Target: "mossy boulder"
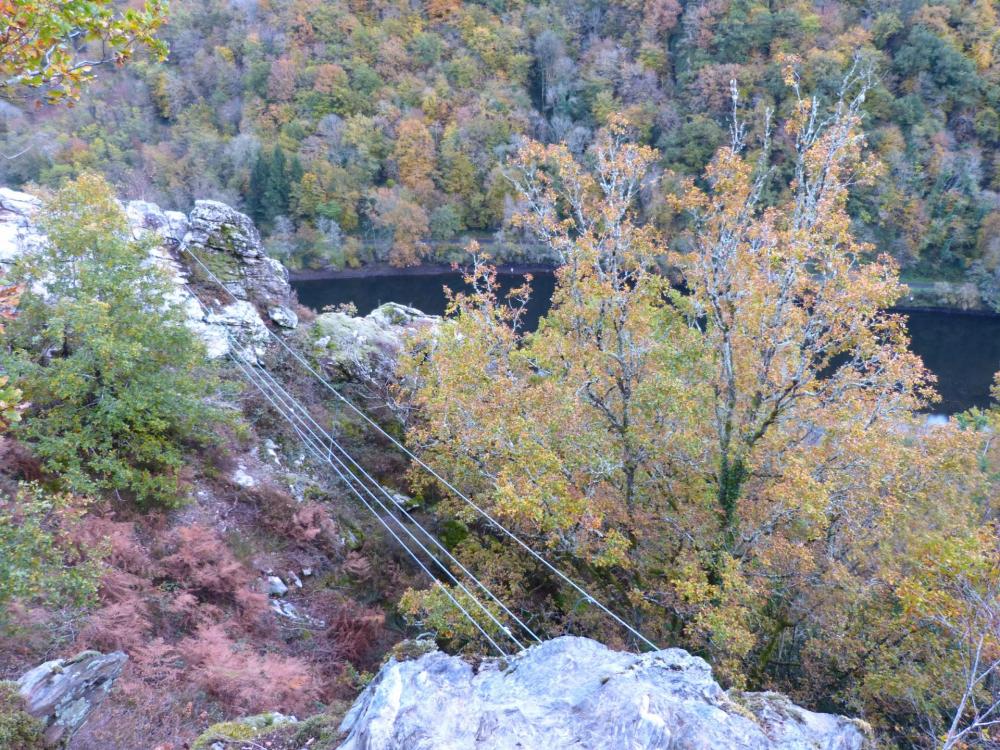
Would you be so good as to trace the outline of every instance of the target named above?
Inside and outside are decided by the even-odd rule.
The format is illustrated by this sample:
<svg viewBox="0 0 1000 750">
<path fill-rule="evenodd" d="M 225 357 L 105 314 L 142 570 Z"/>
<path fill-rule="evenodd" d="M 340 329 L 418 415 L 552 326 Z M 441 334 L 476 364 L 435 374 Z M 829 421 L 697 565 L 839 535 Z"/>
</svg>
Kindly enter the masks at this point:
<svg viewBox="0 0 1000 750">
<path fill-rule="evenodd" d="M 311 750 L 335 750 L 346 736 L 339 728 L 344 716 L 351 705 L 348 701 L 336 701 L 329 706 L 326 711 L 305 720 L 297 725 L 294 733 L 290 738 L 292 747 L 307 747 Z"/>
<path fill-rule="evenodd" d="M 255 740 L 286 726 L 299 723 L 296 718 L 276 712 L 267 712 L 258 715 L 242 718 L 237 720 L 218 723 L 210 727 L 198 737 L 192 746 L 192 750 L 212 750 L 216 744 L 224 748 L 228 743 Z"/>
<path fill-rule="evenodd" d="M 366 316 L 358 317 L 342 312 L 327 312 L 317 317 L 310 330 L 314 355 L 320 360 L 331 375 L 343 380 L 380 380 L 394 372 L 397 359 L 405 344 L 407 338 L 423 330 L 436 329 L 440 322 L 440 317 L 426 315 L 417 309 L 394 303 L 385 303 Z"/>
</svg>

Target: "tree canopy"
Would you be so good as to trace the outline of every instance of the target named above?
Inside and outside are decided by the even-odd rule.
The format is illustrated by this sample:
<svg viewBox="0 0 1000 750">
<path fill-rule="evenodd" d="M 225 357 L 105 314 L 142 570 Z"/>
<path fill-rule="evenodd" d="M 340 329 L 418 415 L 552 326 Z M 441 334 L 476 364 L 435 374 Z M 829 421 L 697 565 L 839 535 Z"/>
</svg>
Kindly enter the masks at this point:
<svg viewBox="0 0 1000 750">
<path fill-rule="evenodd" d="M 49 102 L 77 99 L 82 85 L 94 78 L 98 66 L 110 63 L 120 65 L 127 61 L 139 46 L 148 48 L 158 58 L 165 59 L 167 46 L 153 35 L 165 20 L 166 6 L 164 0 L 150 0 L 140 9 L 128 7 L 123 9 L 110 0 L 75 0 L 55 2 L 51 0 L 3 0 L 0 4 L 0 16 L 5 20 L 0 35 L 0 98 L 11 99 L 29 89 L 41 90 Z"/>
<path fill-rule="evenodd" d="M 519 197 L 513 223 L 544 242 L 560 259 L 552 308 L 532 334 L 517 330 L 528 287 L 498 300 L 493 271 L 479 263 L 468 278 L 474 291 L 452 297 L 451 316 L 433 340 L 421 341 L 403 368 L 418 408 L 407 435 L 432 463 L 527 539 L 571 568 L 656 640 L 701 652 L 732 685 L 792 691 L 806 701 L 832 697 L 904 742 L 917 742 L 923 721 L 940 728 L 960 701 L 965 648 L 962 639 L 932 622 L 936 606 L 966 612 L 962 586 L 990 587 L 995 580 L 995 480 L 977 459 L 984 436 L 952 425 L 927 430 L 917 411 L 932 398 L 931 377 L 911 352 L 902 319 L 886 310 L 901 293 L 896 264 L 853 237 L 848 214 L 848 189 L 879 173 L 861 134 L 859 116 L 870 79 L 850 74 L 832 107 L 797 93 L 794 113 L 751 147 L 739 118 L 700 179 L 687 182 L 674 207 L 691 215 L 690 236 L 674 235 L 670 266 L 680 270 L 684 293 L 672 289 L 656 262 L 667 253 L 668 237 L 640 219 L 637 206 L 658 158 L 626 121 L 613 116 L 583 158 L 565 146 L 527 142 L 511 158 L 506 169 Z M 621 636 L 514 550 L 502 546 L 459 505 L 444 500 L 439 511 L 471 525 L 459 552 L 528 612 L 549 612 L 541 626 L 557 633 L 570 622 L 612 640 Z M 789 134 L 794 162 L 782 171 L 770 152 L 769 133 Z M 769 190 L 781 196 L 774 206 L 762 199 Z M 929 552 L 949 562 L 928 567 Z"/>
<path fill-rule="evenodd" d="M 962 299 L 1000 302 L 994 147 L 1000 142 L 1000 67 L 992 34 L 997 24 L 993 2 L 920 0 L 910 3 L 717 0 L 702 2 L 600 0 L 583 6 L 570 0 L 417 3 L 388 0 L 237 4 L 215 0 L 173 0 L 170 22 L 158 32 L 174 52 L 170 61 L 131 65 L 96 83 L 103 107 L 78 107 L 68 113 L 0 113 L 0 151 L 10 155 L 42 141 L 21 159 L 0 162 L 0 181 L 58 185 L 63 176 L 98 169 L 135 196 L 185 211 L 194 199 L 211 197 L 248 208 L 284 244 L 289 263 L 316 266 L 377 261 L 462 260 L 463 234 L 481 240 L 498 258 L 538 260 L 545 248 L 509 231 L 498 243 L 491 235 L 504 226 L 511 191 L 499 168 L 521 135 L 545 143 L 563 142 L 579 158 L 615 112 L 633 124 L 637 140 L 659 152 L 653 171 L 672 173 L 659 190 L 638 196 L 639 219 L 678 232 L 688 217 L 664 209 L 661 198 L 685 178 L 700 175 L 727 135 L 731 80 L 757 116 L 747 119 L 756 136 L 766 107 L 787 121 L 799 105 L 782 80 L 786 57 L 798 58 L 804 87 L 832 96 L 857 51 L 875 66 L 876 80 L 863 104 L 863 128 L 885 168 L 886 180 L 851 186 L 847 210 L 856 237 L 891 255 L 911 278 L 954 281 Z M 792 158 L 792 134 L 774 132 L 775 167 L 786 177 Z M 283 175 L 271 169 L 278 147 L 287 162 Z M 344 241 L 330 242 L 331 221 Z"/>
</svg>

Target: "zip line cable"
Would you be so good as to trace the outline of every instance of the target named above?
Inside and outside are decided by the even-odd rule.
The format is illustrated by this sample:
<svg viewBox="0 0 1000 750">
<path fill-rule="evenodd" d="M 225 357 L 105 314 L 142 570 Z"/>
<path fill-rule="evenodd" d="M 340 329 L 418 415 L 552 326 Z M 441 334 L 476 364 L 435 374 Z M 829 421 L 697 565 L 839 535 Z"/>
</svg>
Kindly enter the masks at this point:
<svg viewBox="0 0 1000 750">
<path fill-rule="evenodd" d="M 225 333 L 234 353 L 233 361 L 251 384 L 255 386 L 279 414 L 288 421 L 303 443 L 320 461 L 329 463 L 339 478 L 355 495 L 433 582 L 438 583 L 437 579 L 419 558 L 354 486 L 356 481 L 371 495 L 370 491 L 353 474 L 345 473 L 331 460 L 329 449 L 318 440 L 307 424 L 302 427 L 296 420 L 296 415 L 288 413 L 276 397 L 257 377 L 257 373 L 247 360 L 235 353 L 243 351 L 230 334 Z M 524 647 L 496 617 L 424 546 L 413 535 L 383 503 L 379 503 L 383 509 L 444 572 L 458 586 L 519 646 L 522 651 Z M 446 587 L 440 587 L 446 596 L 500 654 L 505 657 L 510 656 L 495 640 L 469 611 L 462 605 Z M 204 309 L 203 305 L 188 287 L 188 290 Z"/>
<path fill-rule="evenodd" d="M 296 422 L 294 415 L 289 414 L 268 391 L 255 376 L 251 369 L 238 357 L 234 357 L 233 361 L 251 384 L 255 386 L 279 414 L 288 421 L 303 443 L 316 457 L 319 461 L 329 463 L 339 478 L 362 503 L 433 582 L 440 583 L 423 562 L 358 490 L 352 478 L 342 472 L 329 458 L 329 451 Z M 455 606 L 480 632 L 499 654 L 505 657 L 509 655 L 466 608 L 455 597 L 445 586 L 440 588 Z M 488 614 L 489 610 L 470 593 L 426 548 L 421 546 L 424 551 Z M 393 519 L 404 531 L 408 531 L 394 516 Z M 386 514 L 391 516 L 391 512 L 386 509 Z"/>
<path fill-rule="evenodd" d="M 384 486 L 373 477 L 333 436 L 331 432 L 319 425 L 310 413 L 264 368 L 260 367 L 257 372 L 270 383 L 272 389 L 279 391 L 294 409 L 301 411 L 305 419 L 314 425 L 313 434 L 317 432 L 330 443 L 330 447 L 338 452 L 339 456 L 333 456 L 345 471 L 354 474 L 350 467 L 346 466 L 340 457 L 345 459 L 374 487 L 379 490 L 386 500 L 424 534 L 428 541 L 442 553 L 467 576 L 536 642 L 541 643 L 542 639 L 510 609 L 456 557 L 425 527 L 416 520 L 409 511 L 395 500 Z M 497 625 L 510 635 L 508 627 L 493 618 Z M 372 499 L 385 507 L 383 502 L 373 495 Z M 523 648 L 522 644 L 511 635 L 511 638 Z M 365 487 L 370 496 L 372 491 Z"/>
<path fill-rule="evenodd" d="M 487 520 L 497 529 L 523 549 L 548 570 L 584 597 L 584 600 L 596 607 L 637 638 L 654 650 L 659 650 L 659 646 L 592 595 L 507 528 L 491 514 L 461 491 L 397 439 L 380 426 L 377 422 L 340 392 L 304 358 L 271 329 L 265 326 L 269 335 L 320 382 L 332 394 L 411 459 L 451 491 L 457 497 Z M 182 251 L 186 253 L 197 263 L 210 279 L 235 301 L 241 301 L 189 247 L 181 247 Z"/>
<path fill-rule="evenodd" d="M 390 515 L 396 510 L 400 512 L 454 563 L 507 614 L 525 629 L 537 642 L 542 642 L 492 591 L 473 574 L 438 541 L 435 536 L 417 521 L 389 495 L 388 491 L 367 472 L 357 462 L 332 436 L 329 432 L 320 426 L 306 409 L 262 367 L 258 369 L 243 355 L 242 359 L 245 365 L 266 382 L 270 391 L 286 408 L 301 411 L 305 418 L 295 415 L 301 422 L 310 421 L 313 426 L 305 425 L 313 439 L 326 451 L 328 461 L 335 460 L 345 474 L 352 477 L 371 499 Z M 510 631 L 507 625 L 502 622 L 469 591 L 436 556 L 414 537 L 408 528 L 400 523 L 400 528 L 453 580 L 519 648 L 523 650 L 524 646 Z M 358 468 L 369 482 L 381 491 L 392 506 L 388 506 L 372 492 L 371 488 L 358 478 L 342 460 L 341 455 L 345 457 Z M 332 454 L 334 448 L 340 455 Z"/>
</svg>

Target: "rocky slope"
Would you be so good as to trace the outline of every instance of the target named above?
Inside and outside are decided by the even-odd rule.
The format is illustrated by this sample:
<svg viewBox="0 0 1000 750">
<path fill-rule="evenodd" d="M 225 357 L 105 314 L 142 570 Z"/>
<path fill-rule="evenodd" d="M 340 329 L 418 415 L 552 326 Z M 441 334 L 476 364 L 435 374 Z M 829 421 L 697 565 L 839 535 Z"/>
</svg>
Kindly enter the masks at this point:
<svg viewBox="0 0 1000 750">
<path fill-rule="evenodd" d="M 280 263 L 264 254 L 259 233 L 248 217 L 225 204 L 214 201 L 197 201 L 190 215 L 162 209 L 154 204 L 133 200 L 123 206 L 135 237 L 154 235 L 160 240 L 151 249 L 151 260 L 169 272 L 177 285 L 177 300 L 185 307 L 189 325 L 205 343 L 210 356 L 220 357 L 229 352 L 229 334 L 240 342 L 259 349 L 267 338 L 264 318 L 283 328 L 294 329 L 298 322 L 287 271 Z M 6 270 L 22 255 L 46 241 L 35 222 L 42 203 L 32 195 L 0 187 L 0 270 Z M 211 273 L 225 282 L 234 296 L 229 296 L 213 283 L 208 273 L 194 258 L 199 259 Z M 197 300 L 189 288 L 198 291 Z"/>
<path fill-rule="evenodd" d="M 867 743 L 864 725 L 845 718 L 806 711 L 778 694 L 725 692 L 713 679 L 707 663 L 677 648 L 640 655 L 615 652 L 589 639 L 566 637 L 546 642 L 509 661 L 487 660 L 477 665 L 435 651 L 408 662 L 390 659 L 342 719 L 332 711 L 319 722 L 275 715 L 208 731 L 196 748 L 259 747 L 266 736 L 269 747 L 358 750 L 492 750 L 577 748 L 791 750 L 861 750 Z M 265 320 L 284 330 L 299 326 L 285 269 L 262 251 L 259 234 L 248 217 L 221 203 L 200 200 L 188 216 L 139 201 L 124 206 L 134 234 L 158 236 L 149 260 L 169 270 L 176 283 L 176 294 L 188 313 L 188 324 L 201 336 L 213 357 L 227 354 L 230 334 L 261 347 L 267 336 Z M 301 336 L 330 374 L 376 388 L 390 376 L 404 336 L 435 326 L 438 320 L 401 305 L 387 304 L 361 319 L 335 311 L 319 316 Z M 90 654 L 83 658 L 44 664 L 21 678 L 21 690 L 33 715 L 44 717 L 53 742 L 63 742 L 99 703 L 121 670 L 125 654 Z M 0 270 L 45 240 L 34 223 L 40 204 L 33 196 L 0 188 Z M 227 283 L 236 299 L 226 298 L 191 254 Z M 293 618 L 280 604 L 272 608 L 279 617 Z M 253 478 L 235 480 L 242 488 L 252 487 Z M 288 588 L 276 578 L 268 583 Z"/>
</svg>

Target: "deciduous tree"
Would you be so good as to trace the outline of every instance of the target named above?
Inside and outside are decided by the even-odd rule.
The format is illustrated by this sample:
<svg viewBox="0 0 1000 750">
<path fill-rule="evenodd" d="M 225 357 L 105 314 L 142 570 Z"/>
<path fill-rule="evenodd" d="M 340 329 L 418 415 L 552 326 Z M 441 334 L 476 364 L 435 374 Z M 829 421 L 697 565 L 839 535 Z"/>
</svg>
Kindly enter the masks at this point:
<svg viewBox="0 0 1000 750">
<path fill-rule="evenodd" d="M 111 0 L 72 0 L 68 2 L 54 2 L 50 0 L 3 0 L 0 4 L 0 18 L 4 19 L 0 33 L 0 98 L 10 98 L 27 89 L 40 89 L 49 101 L 78 98 L 81 86 L 94 77 L 96 67 L 112 62 L 120 66 L 131 57 L 137 48 L 144 47 L 161 60 L 166 57 L 166 45 L 153 36 L 165 20 L 166 4 L 163 0 L 148 0 L 140 9 L 129 7 L 123 9 Z"/>
<path fill-rule="evenodd" d="M 636 205 L 657 154 L 632 142 L 627 126 L 617 117 L 598 137 L 585 165 L 564 147 L 525 143 L 508 167 L 521 201 L 513 223 L 541 239 L 561 260 L 552 308 L 533 334 L 517 330 L 527 289 L 500 300 L 490 269 L 474 268 L 472 293 L 454 295 L 449 322 L 403 366 L 420 409 L 410 418 L 409 437 L 436 464 L 537 546 L 567 563 L 656 639 L 685 645 L 708 657 L 723 680 L 795 691 L 805 700 L 834 696 L 850 706 L 865 706 L 883 727 L 915 726 L 914 696 L 941 713 L 951 710 L 954 691 L 940 688 L 943 672 L 956 677 L 955 641 L 930 623 L 927 609 L 906 609 L 903 602 L 928 550 L 980 549 L 987 477 L 975 458 L 983 438 L 953 425 L 927 430 L 916 411 L 931 398 L 930 377 L 909 348 L 903 319 L 885 311 L 902 293 L 894 265 L 852 238 L 846 211 L 847 186 L 872 174 L 857 123 L 867 79 L 853 71 L 832 107 L 800 95 L 794 73 L 788 75 L 798 105 L 784 127 L 793 144 L 792 178 L 774 191 L 766 138 L 755 156 L 745 154 L 745 128 L 734 120 L 730 144 L 718 151 L 702 180 L 679 194 L 676 207 L 692 216 L 686 252 L 669 255 L 685 281 L 685 293 L 674 291 L 655 267 L 667 251 L 662 236 L 639 220 Z M 493 564 L 488 577 L 504 591 L 552 591 L 543 571 Z M 557 613 L 548 627 L 565 617 L 615 637 L 555 595 L 544 606 Z M 461 544 L 469 560 L 491 559 L 489 535 L 477 535 Z M 472 522 L 459 506 L 445 503 L 446 512 Z"/>
<path fill-rule="evenodd" d="M 433 180 L 436 169 L 436 148 L 432 135 L 423 122 L 417 118 L 406 118 L 398 124 L 394 155 L 399 173 L 400 182 L 418 196 L 427 196 L 435 189 Z"/>
<path fill-rule="evenodd" d="M 132 239 L 124 213 L 106 182 L 94 175 L 85 175 L 63 187 L 43 212 L 39 222 L 49 238 L 44 247 L 21 258 L 13 275 L 26 288 L 18 318 L 8 327 L 3 364 L 31 404 L 25 420 L 16 426 L 18 438 L 28 443 L 52 473 L 72 490 L 86 494 L 108 490 L 143 503 L 176 504 L 184 498 L 181 474 L 186 446 L 208 439 L 210 425 L 217 412 L 205 403 L 215 384 L 200 345 L 185 325 L 185 317 L 167 274 L 149 259 L 149 244 Z"/>
</svg>

